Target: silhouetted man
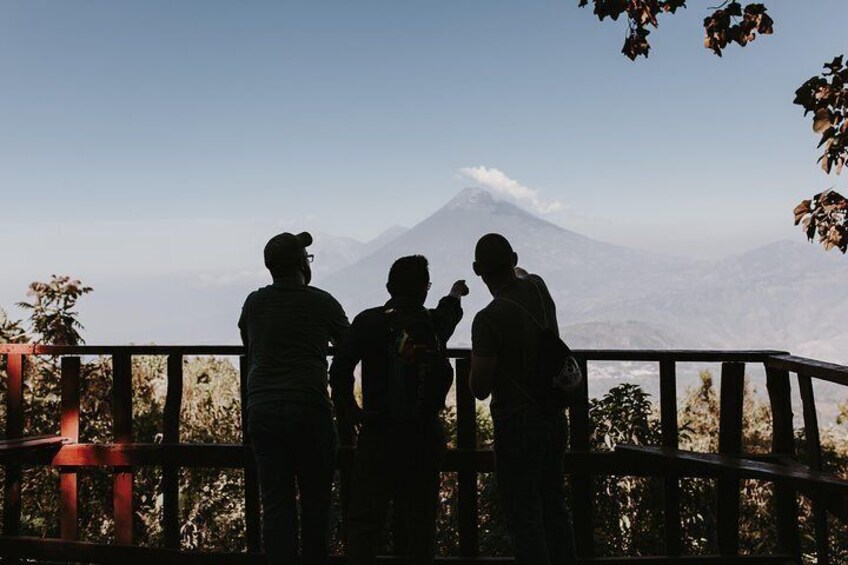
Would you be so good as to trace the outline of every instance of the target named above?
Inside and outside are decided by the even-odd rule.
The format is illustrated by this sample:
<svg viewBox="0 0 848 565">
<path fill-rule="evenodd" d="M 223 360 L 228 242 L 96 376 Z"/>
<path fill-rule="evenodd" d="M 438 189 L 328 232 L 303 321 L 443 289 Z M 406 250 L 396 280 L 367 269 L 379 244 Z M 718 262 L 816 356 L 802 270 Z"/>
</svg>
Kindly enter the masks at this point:
<svg viewBox="0 0 848 565">
<path fill-rule="evenodd" d="M 555 306 L 543 280 L 518 268 L 518 257 L 507 240 L 499 234 L 487 234 L 478 241 L 475 251 L 474 272 L 481 277 L 495 299 L 476 315 L 472 327 L 472 354 L 470 383 L 473 394 L 482 401 L 492 395 L 490 407 L 494 424 L 495 467 L 498 489 L 513 542 L 517 564 L 524 565 L 559 565 L 575 562 L 573 534 L 564 502 L 563 481 L 563 460 L 568 425 L 563 411 L 547 415 L 528 391 L 538 357 L 539 324 L 558 333 Z"/>
<path fill-rule="evenodd" d="M 332 483 L 335 465 L 336 433 L 327 386 L 328 343 L 341 341 L 349 325 L 345 312 L 330 294 L 310 286 L 312 257 L 305 250 L 313 242 L 310 233 L 296 234 L 282 233 L 271 239 L 264 248 L 264 260 L 273 277 L 273 284 L 254 291 L 246 299 L 239 322 L 250 365 L 247 383 L 248 431 L 256 459 L 263 504 L 263 537 L 268 563 L 321 565 L 328 562 L 329 515 Z M 298 561 L 298 515 L 296 503 L 296 484 L 300 501 L 300 542 L 302 561 Z"/>
<path fill-rule="evenodd" d="M 353 490 L 346 520 L 346 552 L 350 564 L 374 564 L 379 550 L 389 501 L 393 500 L 393 521 L 395 529 L 395 553 L 406 557 L 406 564 L 432 563 L 434 553 L 435 519 L 440 482 L 439 469 L 446 442 L 439 415 L 453 379 L 453 373 L 446 355 L 445 345 L 462 316 L 460 298 L 469 292 L 464 281 L 457 281 L 435 309 L 429 310 L 424 307 L 430 284 L 427 259 L 419 255 L 400 258 L 391 266 L 387 286 L 391 298 L 385 305 L 364 311 L 355 318 L 345 340 L 334 357 L 330 373 L 334 400 L 340 427 L 350 429 L 361 424 L 355 457 L 352 484 Z M 354 398 L 354 369 L 362 360 L 362 409 Z"/>
</svg>

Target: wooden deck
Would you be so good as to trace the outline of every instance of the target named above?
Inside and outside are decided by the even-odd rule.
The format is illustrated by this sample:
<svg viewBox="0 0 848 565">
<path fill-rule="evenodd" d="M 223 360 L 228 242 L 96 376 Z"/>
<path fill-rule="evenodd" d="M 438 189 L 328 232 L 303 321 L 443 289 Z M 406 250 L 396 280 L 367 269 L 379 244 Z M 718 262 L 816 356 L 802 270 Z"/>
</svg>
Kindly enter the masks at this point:
<svg viewBox="0 0 848 565">
<path fill-rule="evenodd" d="M 582 350 L 575 353 L 586 371 L 591 361 L 634 361 L 658 363 L 662 441 L 661 447 L 621 447 L 613 452 L 591 452 L 588 385 L 570 412 L 570 450 L 565 460 L 572 487 L 572 513 L 581 563 L 800 563 L 797 492 L 813 494 L 818 564 L 829 564 L 827 511 L 833 512 L 834 493 L 845 494 L 845 481 L 822 472 L 821 452 L 812 383 L 816 378 L 848 386 L 848 368 L 795 357 L 779 351 L 712 351 Z M 24 415 L 23 388 L 24 367 L 30 355 L 61 357 L 61 438 L 51 438 L 39 449 L 10 449 L 4 460 L 6 475 L 0 555 L 14 560 L 20 557 L 98 562 L 260 563 L 259 493 L 247 438 L 239 444 L 186 444 L 180 442 L 180 414 L 183 392 L 183 361 L 186 356 L 241 356 L 242 390 L 247 371 L 241 346 L 58 346 L 0 345 L 0 353 L 7 360 L 7 437 L 13 446 L 22 439 Z M 663 477 L 664 487 L 664 556 L 604 559 L 595 555 L 592 519 L 593 478 L 606 475 Z M 246 553 L 180 552 L 179 510 L 179 469 L 187 467 L 245 468 Z M 449 351 L 456 361 L 457 448 L 447 454 L 443 470 L 457 472 L 458 555 L 438 563 L 506 563 L 508 559 L 480 556 L 478 536 L 478 474 L 493 470 L 492 451 L 477 449 L 476 403 L 467 386 L 470 353 L 466 350 Z M 676 364 L 683 362 L 721 363 L 719 454 L 694 454 L 678 450 Z M 719 556 L 681 556 L 680 478 L 706 476 L 719 478 Z M 161 444 L 142 444 L 133 442 L 131 359 L 139 354 L 167 356 L 168 382 Z M 779 555 L 739 556 L 740 479 L 755 478 L 774 482 L 778 513 Z M 112 413 L 113 437 L 109 444 L 79 444 L 81 356 L 108 355 L 113 363 Z M 21 502 L 21 466 L 46 465 L 60 468 L 60 539 L 37 539 L 20 536 Z M 111 467 L 113 478 L 114 545 L 91 544 L 78 541 L 77 472 L 86 467 Z M 773 420 L 772 454 L 768 458 L 750 459 L 741 452 L 742 395 L 745 366 L 756 364 L 765 367 Z M 134 468 L 152 465 L 163 469 L 163 512 L 164 548 L 139 547 L 132 540 Z M 795 461 L 789 373 L 796 373 L 802 399 L 809 461 Z M 351 462 L 351 447 L 340 449 L 339 466 L 345 474 Z"/>
</svg>

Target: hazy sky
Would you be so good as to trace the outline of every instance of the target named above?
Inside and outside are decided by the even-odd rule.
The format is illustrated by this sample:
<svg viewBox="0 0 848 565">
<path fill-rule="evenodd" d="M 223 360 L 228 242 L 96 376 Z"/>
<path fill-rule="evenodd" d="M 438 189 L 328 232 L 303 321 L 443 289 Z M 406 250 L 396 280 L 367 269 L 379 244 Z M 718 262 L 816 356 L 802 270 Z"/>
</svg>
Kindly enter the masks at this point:
<svg viewBox="0 0 848 565">
<path fill-rule="evenodd" d="M 509 193 L 555 222 L 609 242 L 711 258 L 785 237 L 803 237 L 791 224 L 791 209 L 799 199 L 836 183 L 816 168 L 815 134 L 792 101 L 795 88 L 845 47 L 846 0 L 769 1 L 777 32 L 743 49 L 732 47 L 721 60 L 703 48 L 701 22 L 712 2 L 692 0 L 684 13 L 662 18 L 650 59 L 632 63 L 619 54 L 626 24 L 599 22 L 575 0 L 187 1 L 4 1 L 0 15 L 0 206 L 7 278 L 45 278 L 54 270 L 85 276 L 91 269 L 121 274 L 178 272 L 189 265 L 225 267 L 248 260 L 232 240 L 261 242 L 277 228 L 295 225 L 366 240 L 393 224 L 409 226 L 426 217 L 465 186 L 478 185 Z M 21 297 L 1 295 L 0 304 Z"/>
</svg>

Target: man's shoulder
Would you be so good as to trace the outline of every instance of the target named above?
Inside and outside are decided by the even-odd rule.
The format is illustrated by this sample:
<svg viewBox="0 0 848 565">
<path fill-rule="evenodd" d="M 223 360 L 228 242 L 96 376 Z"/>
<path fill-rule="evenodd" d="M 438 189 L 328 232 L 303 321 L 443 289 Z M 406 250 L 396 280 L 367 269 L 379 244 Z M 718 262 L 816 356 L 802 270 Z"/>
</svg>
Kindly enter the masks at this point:
<svg viewBox="0 0 848 565">
<path fill-rule="evenodd" d="M 475 324 L 479 321 L 490 321 L 495 317 L 497 317 L 503 308 L 502 304 L 503 300 L 494 299 L 475 314 L 474 320 Z"/>
<path fill-rule="evenodd" d="M 365 322 L 372 321 L 377 319 L 381 319 L 385 316 L 386 308 L 385 306 L 378 306 L 370 308 L 361 311 L 355 318 L 355 320 L 359 320 L 361 322 Z"/>
<path fill-rule="evenodd" d="M 312 296 L 319 300 L 321 300 L 331 304 L 339 304 L 338 300 L 330 293 L 324 290 L 317 287 L 306 285 L 303 289 Z"/>
<path fill-rule="evenodd" d="M 248 293 L 244 301 L 244 307 L 251 303 L 257 300 L 263 288 L 259 288 Z"/>
</svg>

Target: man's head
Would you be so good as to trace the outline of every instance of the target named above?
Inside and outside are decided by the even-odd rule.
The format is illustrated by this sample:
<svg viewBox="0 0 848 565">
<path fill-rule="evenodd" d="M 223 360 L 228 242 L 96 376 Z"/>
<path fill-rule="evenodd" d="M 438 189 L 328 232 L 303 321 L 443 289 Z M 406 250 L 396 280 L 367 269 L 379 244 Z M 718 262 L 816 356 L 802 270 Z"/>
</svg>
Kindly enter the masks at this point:
<svg viewBox="0 0 848 565">
<path fill-rule="evenodd" d="M 476 246 L 473 267 L 474 272 L 484 280 L 512 276 L 518 261 L 518 257 L 505 237 L 496 233 L 491 233 L 481 237 Z"/>
<path fill-rule="evenodd" d="M 311 277 L 310 256 L 307 255 L 306 248 L 312 244 L 314 238 L 307 232 L 302 232 L 296 235 L 286 232 L 277 235 L 270 239 L 264 249 L 264 258 L 265 264 L 275 279 L 297 276 L 299 274 L 303 275 L 305 284 L 309 284 Z"/>
<path fill-rule="evenodd" d="M 422 255 L 403 256 L 395 261 L 390 269 L 386 287 L 392 298 L 404 298 L 411 299 L 418 303 L 423 304 L 426 299 L 430 284 L 428 260 Z"/>
</svg>

